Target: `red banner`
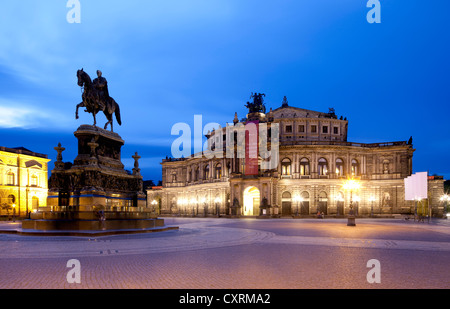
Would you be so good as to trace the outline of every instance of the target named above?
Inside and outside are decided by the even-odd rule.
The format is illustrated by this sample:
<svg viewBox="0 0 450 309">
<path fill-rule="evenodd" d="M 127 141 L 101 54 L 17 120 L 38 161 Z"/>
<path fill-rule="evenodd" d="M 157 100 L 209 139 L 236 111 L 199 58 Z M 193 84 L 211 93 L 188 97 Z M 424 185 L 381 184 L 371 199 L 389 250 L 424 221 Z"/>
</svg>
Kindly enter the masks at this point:
<svg viewBox="0 0 450 309">
<path fill-rule="evenodd" d="M 259 121 L 250 121 L 246 124 L 245 129 L 245 175 L 259 175 L 258 160 L 258 150 L 259 139 L 258 135 L 259 131 Z"/>
</svg>

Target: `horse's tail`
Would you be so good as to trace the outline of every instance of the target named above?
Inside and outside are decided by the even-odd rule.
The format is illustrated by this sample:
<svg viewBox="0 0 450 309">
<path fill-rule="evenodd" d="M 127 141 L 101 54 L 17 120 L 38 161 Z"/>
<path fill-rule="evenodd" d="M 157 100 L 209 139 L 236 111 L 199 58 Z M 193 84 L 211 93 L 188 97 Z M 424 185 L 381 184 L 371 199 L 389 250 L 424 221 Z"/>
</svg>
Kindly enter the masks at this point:
<svg viewBox="0 0 450 309">
<path fill-rule="evenodd" d="M 115 113 L 117 122 L 120 126 L 122 124 L 121 122 L 120 109 L 119 104 L 118 106 L 117 102 L 114 101 L 115 107 Z"/>
</svg>

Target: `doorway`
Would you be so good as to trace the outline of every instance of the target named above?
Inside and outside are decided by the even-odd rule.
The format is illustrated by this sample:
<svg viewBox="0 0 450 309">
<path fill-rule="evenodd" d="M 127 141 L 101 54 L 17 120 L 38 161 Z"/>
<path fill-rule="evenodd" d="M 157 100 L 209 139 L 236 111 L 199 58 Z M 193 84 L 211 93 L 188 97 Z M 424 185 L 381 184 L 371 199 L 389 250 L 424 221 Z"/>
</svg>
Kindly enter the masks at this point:
<svg viewBox="0 0 450 309">
<path fill-rule="evenodd" d="M 287 191 L 282 193 L 282 216 L 291 216 L 292 214 L 292 204 L 291 193 Z"/>
<path fill-rule="evenodd" d="M 260 199 L 260 191 L 255 187 L 248 187 L 248 188 L 244 190 L 244 201 L 242 214 L 245 216 L 255 216 L 259 215 Z"/>
</svg>

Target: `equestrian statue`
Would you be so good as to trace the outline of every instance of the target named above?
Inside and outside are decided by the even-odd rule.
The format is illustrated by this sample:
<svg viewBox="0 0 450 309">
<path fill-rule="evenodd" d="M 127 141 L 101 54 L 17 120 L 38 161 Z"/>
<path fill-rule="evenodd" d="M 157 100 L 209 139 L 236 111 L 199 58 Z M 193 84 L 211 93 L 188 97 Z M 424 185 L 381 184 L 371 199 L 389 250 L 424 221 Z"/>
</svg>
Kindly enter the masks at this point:
<svg viewBox="0 0 450 309">
<path fill-rule="evenodd" d="M 84 89 L 82 95 L 82 102 L 76 106 L 76 119 L 78 119 L 78 109 L 81 107 L 86 107 L 85 112 L 93 114 L 94 122 L 94 127 L 96 124 L 96 114 L 102 110 L 108 121 L 103 128 L 106 130 L 108 125 L 111 124 L 111 130 L 113 133 L 113 120 L 112 115 L 115 114 L 118 124 L 121 125 L 120 108 L 116 101 L 111 97 L 109 95 L 108 87 L 106 79 L 102 76 L 102 72 L 97 69 L 97 77 L 92 81 L 89 75 L 82 69 L 77 71 L 78 85 Z"/>
</svg>

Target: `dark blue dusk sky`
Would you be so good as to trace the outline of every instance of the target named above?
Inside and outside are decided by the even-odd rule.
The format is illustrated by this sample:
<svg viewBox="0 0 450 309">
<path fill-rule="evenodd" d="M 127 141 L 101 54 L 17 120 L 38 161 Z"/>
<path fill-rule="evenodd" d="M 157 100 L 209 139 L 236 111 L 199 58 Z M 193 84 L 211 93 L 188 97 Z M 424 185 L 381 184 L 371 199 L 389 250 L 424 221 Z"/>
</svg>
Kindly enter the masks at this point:
<svg viewBox="0 0 450 309">
<path fill-rule="evenodd" d="M 413 135 L 415 152 L 413 164 L 414 172 L 427 171 L 450 178 L 450 37 L 448 16 L 450 0 L 381 0 L 381 24 L 367 23 L 367 0 L 155 0 L 129 1 L 81 0 L 81 24 L 67 23 L 67 0 L 17 0 L 1 2 L 0 7 L 0 146 L 13 147 L 21 146 L 49 155 L 51 171 L 57 153 L 53 149 L 60 141 L 67 150 L 63 153 L 64 161 L 73 161 L 77 151 L 77 143 L 73 133 L 81 124 L 92 124 L 92 116 L 81 111 L 81 119 L 75 120 L 75 107 L 81 100 L 81 91 L 77 85 L 76 71 L 82 68 L 94 78 L 98 68 L 108 80 L 110 94 L 120 105 L 123 125 L 114 129 L 127 142 L 122 150 L 122 160 L 127 169 L 132 169 L 134 151 L 142 156 L 140 163 L 144 179 L 161 180 L 161 159 L 170 154 L 170 147 L 176 136 L 171 136 L 171 127 L 178 122 L 193 124 L 194 115 L 203 115 L 203 122 L 231 123 L 236 111 L 241 119 L 247 113 L 244 105 L 252 92 L 264 92 L 267 107 L 278 108 L 284 96 L 288 97 L 289 105 L 324 112 L 333 106 L 337 114 L 349 118 L 349 142 L 377 142 L 404 141 Z M 99 122 L 102 126 L 107 120 L 100 114 Z"/>
</svg>

